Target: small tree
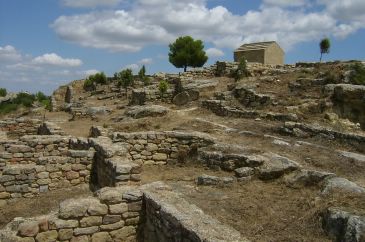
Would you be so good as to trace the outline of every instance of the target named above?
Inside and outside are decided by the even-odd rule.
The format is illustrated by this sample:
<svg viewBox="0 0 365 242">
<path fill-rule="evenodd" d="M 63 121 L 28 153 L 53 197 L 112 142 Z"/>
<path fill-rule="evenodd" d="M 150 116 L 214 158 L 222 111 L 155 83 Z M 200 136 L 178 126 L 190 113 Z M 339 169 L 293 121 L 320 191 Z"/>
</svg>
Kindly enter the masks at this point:
<svg viewBox="0 0 365 242">
<path fill-rule="evenodd" d="M 166 80 L 162 80 L 159 82 L 159 86 L 158 86 L 161 97 L 162 100 L 164 94 L 167 92 L 169 85 L 167 81 Z"/>
<path fill-rule="evenodd" d="M 118 85 L 119 87 L 123 87 L 125 89 L 127 97 L 128 97 L 127 93 L 128 89 L 129 86 L 133 85 L 134 80 L 132 70 L 130 69 L 125 69 L 118 73 Z"/>
<path fill-rule="evenodd" d="M 244 77 L 247 77 L 248 75 L 247 65 L 246 60 L 244 57 L 241 57 L 239 63 L 238 68 L 234 71 L 233 76 L 235 79 L 235 81 L 237 81 Z"/>
<path fill-rule="evenodd" d="M 144 65 L 143 65 L 141 69 L 140 69 L 138 73 L 138 77 L 142 80 L 145 80 L 143 79 L 147 76 L 145 76 L 146 72 L 146 69 Z"/>
<path fill-rule="evenodd" d="M 202 40 L 195 40 L 189 36 L 183 36 L 185 37 L 180 37 L 173 43 L 169 45 L 170 50 L 169 55 L 169 62 L 173 64 L 176 68 L 184 68 L 184 72 L 186 72 L 188 66 L 193 67 L 201 67 L 207 62 L 208 58 L 204 50 L 204 46 Z"/>
<path fill-rule="evenodd" d="M 139 80 L 143 82 L 145 86 L 149 85 L 150 83 L 149 79 L 146 75 L 146 69 L 144 65 L 143 65 L 141 69 L 139 70 L 138 74 Z"/>
<path fill-rule="evenodd" d="M 0 88 L 0 97 L 5 97 L 7 94 L 7 90 L 4 88 Z"/>
<path fill-rule="evenodd" d="M 329 38 L 325 38 L 321 40 L 319 46 L 320 44 L 320 62 L 321 64 L 323 54 L 326 53 L 328 54 L 329 53 L 331 44 Z"/>
</svg>

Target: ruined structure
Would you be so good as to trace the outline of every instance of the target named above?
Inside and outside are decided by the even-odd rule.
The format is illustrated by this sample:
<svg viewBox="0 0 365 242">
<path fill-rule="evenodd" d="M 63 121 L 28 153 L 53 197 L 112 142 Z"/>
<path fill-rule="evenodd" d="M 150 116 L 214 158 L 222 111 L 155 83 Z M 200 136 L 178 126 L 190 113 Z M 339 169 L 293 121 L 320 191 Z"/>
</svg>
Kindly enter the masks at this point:
<svg viewBox="0 0 365 242">
<path fill-rule="evenodd" d="M 328 241 L 363 242 L 365 237 L 364 201 L 365 197 L 365 135 L 359 125 L 343 118 L 347 117 L 355 122 L 362 122 L 363 88 L 357 85 L 330 83 L 310 64 L 276 66 L 248 63 L 249 77 L 236 81 L 230 76 L 237 68 L 238 63 L 221 62 L 212 66 L 193 70 L 182 74 L 157 74 L 149 86 L 135 86 L 127 100 L 125 90 L 117 87 L 113 82 L 96 88 L 93 92 L 81 91 L 74 86 L 55 93 L 56 99 L 66 101 L 71 107 L 65 111 L 74 116 L 74 121 L 61 121 L 58 113 L 46 121 L 33 118 L 3 119 L 0 124 L 0 216 L 17 204 L 37 198 L 47 197 L 54 192 L 64 192 L 65 200 L 60 202 L 57 207 L 37 215 L 9 218 L 0 228 L 0 241 L 35 241 L 100 242 L 104 241 L 149 242 L 171 241 L 202 242 L 224 241 L 231 242 L 260 241 Z M 92 193 L 78 197 L 68 196 L 66 189 L 77 189 L 86 186 Z M 169 89 L 162 98 L 158 91 L 158 83 L 162 78 L 170 83 Z M 89 129 L 89 134 L 78 138 L 77 129 Z M 334 69 L 337 63 L 325 63 L 322 68 Z M 298 77 L 297 73 L 308 73 L 307 77 Z M 347 63 L 340 63 L 341 69 Z"/>
<path fill-rule="evenodd" d="M 261 42 L 246 44 L 243 45 L 234 51 L 234 61 L 239 62 L 243 56 L 248 62 L 260 63 L 264 64 L 277 65 L 284 65 L 285 54 L 281 47 L 274 41 L 268 42 Z"/>
</svg>

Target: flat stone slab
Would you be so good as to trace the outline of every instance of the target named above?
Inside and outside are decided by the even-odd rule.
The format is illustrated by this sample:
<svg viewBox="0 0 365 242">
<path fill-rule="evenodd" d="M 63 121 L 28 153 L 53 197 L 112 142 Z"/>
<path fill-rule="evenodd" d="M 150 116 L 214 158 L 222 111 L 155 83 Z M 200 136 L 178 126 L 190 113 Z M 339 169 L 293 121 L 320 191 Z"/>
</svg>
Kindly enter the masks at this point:
<svg viewBox="0 0 365 242">
<path fill-rule="evenodd" d="M 143 106 L 135 106 L 131 107 L 127 110 L 125 114 L 130 117 L 137 119 L 147 117 L 157 117 L 166 115 L 169 111 L 170 109 L 163 106 L 157 105 L 147 105 Z"/>
<path fill-rule="evenodd" d="M 197 185 L 211 186 L 214 185 L 226 185 L 231 184 L 236 180 L 232 177 L 220 177 L 207 175 L 203 174 L 204 175 L 199 176 L 196 181 Z"/>
</svg>

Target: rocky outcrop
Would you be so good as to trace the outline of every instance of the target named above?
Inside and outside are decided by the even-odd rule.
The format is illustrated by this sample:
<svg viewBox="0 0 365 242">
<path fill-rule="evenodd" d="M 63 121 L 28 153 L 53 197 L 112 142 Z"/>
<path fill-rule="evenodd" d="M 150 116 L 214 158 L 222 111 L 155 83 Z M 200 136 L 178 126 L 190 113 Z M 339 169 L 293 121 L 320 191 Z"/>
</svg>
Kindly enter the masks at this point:
<svg viewBox="0 0 365 242">
<path fill-rule="evenodd" d="M 350 242 L 360 242 L 365 241 L 365 216 L 356 214 L 356 211 L 352 211 L 344 208 L 331 207 L 326 210 L 322 215 L 323 221 L 323 228 L 329 236 L 330 235 L 333 239 L 333 241 Z"/>
<path fill-rule="evenodd" d="M 362 129 L 365 129 L 365 86 L 358 85 L 342 84 L 337 84 L 334 88 L 332 99 L 333 103 L 333 109 L 339 116 L 343 118 L 347 118 L 356 123 L 360 123 Z"/>
</svg>

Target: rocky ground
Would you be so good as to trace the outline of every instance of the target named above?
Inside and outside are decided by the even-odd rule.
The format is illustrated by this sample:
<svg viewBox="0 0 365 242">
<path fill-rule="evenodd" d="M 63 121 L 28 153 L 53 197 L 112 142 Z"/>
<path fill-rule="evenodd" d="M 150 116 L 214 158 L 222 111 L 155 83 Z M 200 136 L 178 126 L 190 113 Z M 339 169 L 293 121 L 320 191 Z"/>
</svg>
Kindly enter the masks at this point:
<svg viewBox="0 0 365 242">
<path fill-rule="evenodd" d="M 365 135 L 361 115 L 346 116 L 348 108 L 340 101 L 333 96 L 336 89 L 332 85 L 346 81 L 346 63 L 330 63 L 319 68 L 315 66 L 276 68 L 251 67 L 250 76 L 237 82 L 231 77 L 197 77 L 183 79 L 183 85 L 198 93 L 198 98 L 193 98 L 193 92 L 177 100 L 170 97 L 150 99 L 142 106 L 128 105 L 133 98 L 132 89 L 128 94 L 128 100 L 123 90 L 114 92 L 116 87 L 112 84 L 93 93 L 74 89 L 73 100 L 83 106 L 64 111 L 46 112 L 45 119 L 55 123 L 72 136 L 88 137 L 91 126 L 98 125 L 110 130 L 126 132 L 179 130 L 184 131 L 198 131 L 208 134 L 216 140 L 216 147 L 193 159 L 182 159 L 181 163 L 158 166 L 144 166 L 142 174 L 142 183 L 162 180 L 186 196 L 187 200 L 201 208 L 208 214 L 240 231 L 242 235 L 253 241 L 332 241 L 334 233 L 326 229 L 326 209 L 334 207 L 352 211 L 357 216 L 362 216 L 365 211 Z M 35 206 L 34 201 L 19 209 L 19 205 L 9 206 L 4 210 L 2 223 L 9 221 L 14 215 L 30 216 L 35 215 L 28 207 Z M 247 157 L 259 157 L 266 162 L 261 166 L 253 165 L 240 170 L 231 163 L 240 155 Z M 214 160 L 216 152 L 226 165 L 222 169 L 201 160 L 207 159 Z M 361 217 L 360 236 L 357 241 L 365 241 L 365 218 Z M 329 80 L 327 72 L 332 70 L 342 77 L 337 80 Z M 47 199 L 59 200 L 59 195 L 48 195 Z M 42 211 L 52 209 L 55 203 L 44 206 Z M 27 115 L 35 117 L 43 114 L 31 113 Z M 233 154 L 235 158 L 224 158 Z M 348 89 L 341 89 L 343 94 Z M 79 193 L 74 191 L 69 196 Z M 351 95 L 350 100 L 355 100 Z"/>
</svg>

